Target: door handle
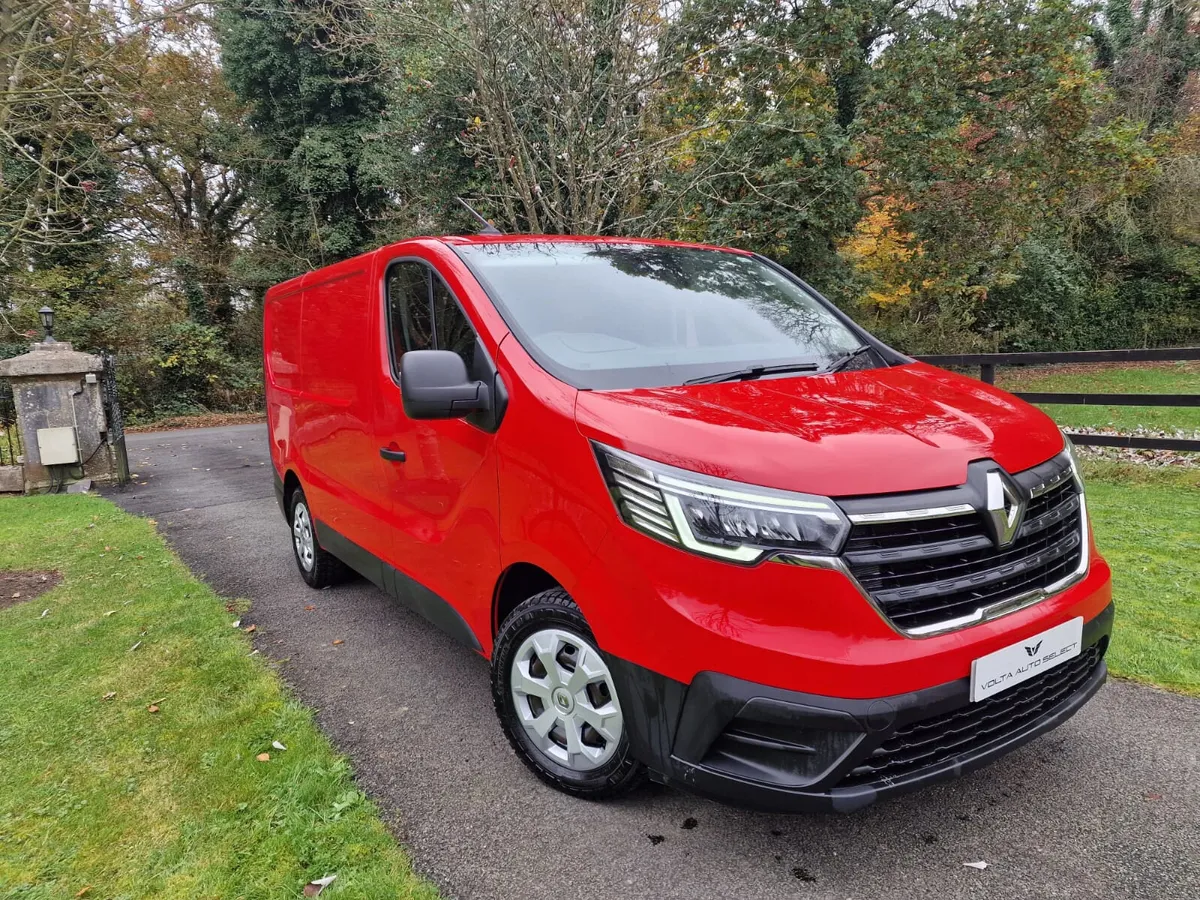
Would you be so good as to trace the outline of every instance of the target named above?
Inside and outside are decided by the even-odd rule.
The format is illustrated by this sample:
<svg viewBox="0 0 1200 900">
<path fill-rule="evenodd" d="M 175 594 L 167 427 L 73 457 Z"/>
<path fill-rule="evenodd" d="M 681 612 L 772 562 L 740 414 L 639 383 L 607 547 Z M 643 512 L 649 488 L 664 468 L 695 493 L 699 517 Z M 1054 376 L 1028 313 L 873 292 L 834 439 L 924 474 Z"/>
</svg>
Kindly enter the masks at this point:
<svg viewBox="0 0 1200 900">
<path fill-rule="evenodd" d="M 386 460 L 396 462 L 405 462 L 406 458 L 406 454 L 403 450 L 395 449 L 390 449 L 384 446 L 379 452 L 381 457 Z"/>
</svg>

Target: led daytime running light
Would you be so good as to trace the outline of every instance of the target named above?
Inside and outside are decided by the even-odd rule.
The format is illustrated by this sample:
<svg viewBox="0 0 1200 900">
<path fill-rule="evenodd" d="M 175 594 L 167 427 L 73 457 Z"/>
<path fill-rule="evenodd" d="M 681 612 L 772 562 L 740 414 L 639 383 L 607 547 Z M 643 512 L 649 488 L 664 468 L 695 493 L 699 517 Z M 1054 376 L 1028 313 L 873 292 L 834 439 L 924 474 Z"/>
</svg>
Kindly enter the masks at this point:
<svg viewBox="0 0 1200 900">
<path fill-rule="evenodd" d="M 651 461 L 599 444 L 593 445 L 620 516 L 627 524 L 657 539 L 700 554 L 749 565 L 776 551 L 830 555 L 837 552 L 851 527 L 842 511 L 828 498 L 741 484 Z"/>
</svg>

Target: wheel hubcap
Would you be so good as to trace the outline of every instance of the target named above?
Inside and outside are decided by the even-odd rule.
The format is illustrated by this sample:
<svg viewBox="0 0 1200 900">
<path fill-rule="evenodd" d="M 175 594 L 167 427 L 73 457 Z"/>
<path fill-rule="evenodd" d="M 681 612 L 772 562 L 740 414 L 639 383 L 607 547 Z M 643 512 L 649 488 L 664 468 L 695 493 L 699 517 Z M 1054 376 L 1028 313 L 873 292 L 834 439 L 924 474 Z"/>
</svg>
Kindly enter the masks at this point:
<svg viewBox="0 0 1200 900">
<path fill-rule="evenodd" d="M 623 721 L 610 671 L 597 650 L 579 636 L 561 629 L 545 629 L 529 636 L 519 647 L 511 667 L 511 691 L 519 721 L 535 747 L 552 761 L 578 771 L 592 770 L 607 763 L 616 752 L 623 728 Z"/>
<path fill-rule="evenodd" d="M 305 571 L 311 571 L 314 563 L 315 553 L 315 546 L 312 525 L 306 506 L 301 503 L 296 505 L 293 515 L 293 537 L 296 555 Z"/>
</svg>

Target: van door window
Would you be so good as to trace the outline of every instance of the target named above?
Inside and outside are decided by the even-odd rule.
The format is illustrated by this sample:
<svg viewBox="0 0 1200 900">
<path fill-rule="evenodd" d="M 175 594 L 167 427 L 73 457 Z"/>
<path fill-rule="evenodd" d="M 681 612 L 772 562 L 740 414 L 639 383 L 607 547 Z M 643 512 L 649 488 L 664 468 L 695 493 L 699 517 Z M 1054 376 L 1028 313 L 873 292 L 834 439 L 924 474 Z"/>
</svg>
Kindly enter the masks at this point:
<svg viewBox="0 0 1200 900">
<path fill-rule="evenodd" d="M 430 301 L 430 273 L 427 267 L 417 262 L 400 262 L 389 268 L 387 286 L 389 310 L 389 320 L 393 369 L 398 378 L 400 355 L 409 350 L 434 349 Z"/>
<path fill-rule="evenodd" d="M 473 367 L 476 344 L 476 333 L 449 289 L 440 278 L 434 276 L 432 290 L 434 318 L 436 338 L 436 348 L 442 350 L 450 350 L 458 354 L 465 362 L 468 372 L 474 371 Z"/>
</svg>

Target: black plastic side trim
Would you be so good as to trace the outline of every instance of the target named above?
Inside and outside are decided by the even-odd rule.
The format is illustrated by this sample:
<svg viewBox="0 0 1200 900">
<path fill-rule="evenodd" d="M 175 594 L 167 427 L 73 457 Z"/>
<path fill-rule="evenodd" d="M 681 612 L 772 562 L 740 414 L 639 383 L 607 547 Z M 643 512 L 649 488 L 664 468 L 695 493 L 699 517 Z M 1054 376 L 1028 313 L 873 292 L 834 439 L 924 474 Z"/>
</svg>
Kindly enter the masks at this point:
<svg viewBox="0 0 1200 900">
<path fill-rule="evenodd" d="M 465 620 L 449 602 L 413 579 L 339 533 L 320 520 L 314 518 L 314 526 L 319 545 L 457 641 L 478 652 L 482 652 L 481 644 Z"/>
<path fill-rule="evenodd" d="M 688 691 L 688 686 L 658 673 L 610 654 L 605 655 L 614 678 L 633 755 L 649 767 L 652 775 L 660 779 L 670 768 L 671 749 L 677 730 L 677 725 Z"/>
<path fill-rule="evenodd" d="M 289 511 L 286 509 L 284 491 L 284 482 L 278 471 L 273 466 L 272 469 L 275 495 L 281 511 L 284 517 L 285 521 L 289 521 Z"/>
</svg>

